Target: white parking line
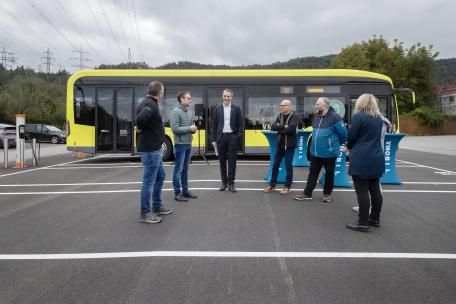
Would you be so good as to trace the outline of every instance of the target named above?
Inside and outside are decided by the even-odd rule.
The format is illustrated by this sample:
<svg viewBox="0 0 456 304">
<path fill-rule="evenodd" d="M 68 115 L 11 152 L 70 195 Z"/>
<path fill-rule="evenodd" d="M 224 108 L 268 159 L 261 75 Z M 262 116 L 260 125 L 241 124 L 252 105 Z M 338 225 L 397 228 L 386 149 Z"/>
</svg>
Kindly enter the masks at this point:
<svg viewBox="0 0 456 304">
<path fill-rule="evenodd" d="M 262 252 L 216 251 L 145 251 L 143 252 L 117 252 L 95 253 L 80 253 L 58 254 L 0 254 L 0 260 L 63 260 L 86 259 L 101 259 L 124 258 L 164 257 L 198 257 L 221 258 L 331 258 L 335 259 L 342 258 L 387 259 L 439 259 L 452 260 L 456 259 L 456 254 L 446 253 L 401 253 L 367 252 Z"/>
<path fill-rule="evenodd" d="M 418 166 L 420 167 L 427 168 L 440 171 L 442 172 L 446 172 L 452 174 L 456 174 L 456 172 L 448 170 L 437 168 L 429 166 L 419 164 L 402 160 L 396 160 L 398 161 L 412 165 Z"/>
<path fill-rule="evenodd" d="M 67 162 L 59 164 L 52 165 L 44 167 L 40 167 L 32 169 L 15 172 L 6 174 L 0 175 L 0 178 L 3 177 L 14 175 L 23 174 L 21 173 L 26 173 L 39 170 L 52 168 L 55 167 L 64 165 L 69 164 L 75 163 L 83 161 L 85 161 L 88 159 L 80 159 L 82 160 L 77 160 L 69 162 Z M 99 158 L 104 157 L 104 155 L 100 155 L 100 156 L 93 157 L 90 159 L 95 159 Z"/>
<path fill-rule="evenodd" d="M 0 187 L 43 187 L 66 186 L 94 186 L 117 185 L 121 185 L 142 184 L 141 181 L 126 181 L 122 182 L 110 182 L 76 183 L 52 183 L 44 184 L 0 184 Z M 426 185 L 456 185 L 456 182 L 425 182 L 411 181 L 409 182 L 405 181 L 401 184 Z M 218 179 L 196 179 L 194 180 L 189 180 L 190 183 L 205 182 L 222 182 Z M 266 183 L 266 181 L 262 179 L 258 180 L 236 180 L 236 183 Z M 308 181 L 302 180 L 296 180 L 292 183 L 305 183 Z M 172 183 L 172 181 L 165 181 L 165 183 Z"/>
<path fill-rule="evenodd" d="M 126 189 L 122 190 L 105 190 L 83 191 L 62 191 L 40 192 L 35 191 L 33 192 L 8 192 L 0 193 L 0 196 L 11 195 L 41 195 L 82 194 L 98 194 L 121 193 L 125 193 L 140 192 L 140 189 Z M 417 190 L 403 189 L 405 190 L 397 189 L 383 189 L 381 193 L 424 193 L 428 194 L 439 193 L 443 193 L 456 194 L 456 190 Z M 194 187 L 190 187 L 189 190 L 214 191 L 219 191 L 219 188 Z M 235 188 L 239 191 L 255 191 L 262 192 L 264 188 Z M 354 192 L 354 189 L 334 189 L 333 192 Z M 173 187 L 168 189 L 164 189 L 161 191 L 174 191 Z M 303 190 L 296 190 L 295 193 L 301 193 Z M 313 191 L 323 191 L 323 189 L 316 189 Z"/>
</svg>

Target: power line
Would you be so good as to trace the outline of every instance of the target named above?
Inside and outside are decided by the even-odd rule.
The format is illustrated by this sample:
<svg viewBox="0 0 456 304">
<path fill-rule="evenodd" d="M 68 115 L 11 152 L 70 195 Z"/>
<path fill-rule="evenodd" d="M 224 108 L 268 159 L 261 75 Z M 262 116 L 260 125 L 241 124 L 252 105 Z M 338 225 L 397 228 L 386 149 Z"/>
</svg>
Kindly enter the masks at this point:
<svg viewBox="0 0 456 304">
<path fill-rule="evenodd" d="M 84 0 L 87 7 L 91 16 L 95 23 L 100 35 L 101 35 L 109 47 L 109 49 L 113 49 L 113 48 L 109 40 L 109 39 L 106 38 L 106 36 L 101 28 L 101 27 L 98 22 L 87 0 Z M 113 53 L 112 52 L 111 55 L 114 59 L 115 57 Z"/>
<path fill-rule="evenodd" d="M 74 49 L 78 49 L 77 48 L 60 30 L 46 15 L 46 14 L 41 11 L 38 7 L 31 2 L 31 0 L 26 0 L 38 13 L 41 17 L 57 31 L 63 39 L 67 41 Z"/>
<path fill-rule="evenodd" d="M 118 17 L 120 23 L 120 27 L 125 41 L 126 46 L 129 48 L 129 44 L 128 41 L 124 28 L 122 20 L 122 18 L 121 18 L 117 7 L 116 0 L 112 0 L 113 2 L 117 17 Z"/>
<path fill-rule="evenodd" d="M 49 1 L 53 7 L 57 10 L 57 12 L 61 14 L 64 18 L 70 25 L 73 29 L 86 44 L 96 55 L 100 61 L 102 63 L 104 59 L 99 53 L 87 40 L 82 33 L 77 25 L 73 21 L 69 14 L 67 13 L 65 9 L 58 0 L 55 0 L 55 5 L 52 1 L 54 0 L 49 0 Z"/>
<path fill-rule="evenodd" d="M 131 34 L 133 37 L 134 42 L 138 56 L 141 56 L 141 51 L 139 45 L 137 36 L 137 32 L 134 25 L 133 19 L 130 12 L 131 11 L 130 6 L 128 3 L 129 0 L 125 0 L 125 4 L 128 16 L 128 20 L 130 24 L 130 30 Z"/>
<path fill-rule="evenodd" d="M 132 7 L 134 16 L 134 19 L 138 35 L 138 39 L 140 48 L 140 52 L 142 60 L 144 63 L 144 58 L 142 48 L 141 34 L 139 30 L 137 19 L 136 12 L 135 4 L 134 0 L 131 0 Z"/>
<path fill-rule="evenodd" d="M 126 57 L 122 49 L 122 47 L 119 42 L 116 35 L 113 30 L 112 26 L 108 18 L 100 0 L 98 0 L 98 3 L 102 12 L 104 18 L 106 22 L 107 23 L 112 35 L 113 35 L 114 39 L 118 46 L 121 53 L 123 59 L 127 58 Z"/>
<path fill-rule="evenodd" d="M 39 34 L 37 33 L 19 18 L 17 17 L 10 11 L 0 3 L 0 8 L 1 8 L 11 17 L 19 23 L 23 27 L 29 32 L 32 34 L 35 39 L 41 43 L 46 44 L 44 45 L 49 46 L 57 52 L 63 57 L 67 60 L 68 56 L 55 47 L 55 46 Z"/>
</svg>

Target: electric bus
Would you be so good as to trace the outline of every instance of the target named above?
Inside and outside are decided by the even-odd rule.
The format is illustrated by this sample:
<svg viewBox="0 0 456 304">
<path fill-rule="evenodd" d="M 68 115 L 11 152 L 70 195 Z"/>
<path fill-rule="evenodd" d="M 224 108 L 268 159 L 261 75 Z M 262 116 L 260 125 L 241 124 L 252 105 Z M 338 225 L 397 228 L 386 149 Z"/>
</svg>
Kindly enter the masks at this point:
<svg viewBox="0 0 456 304">
<path fill-rule="evenodd" d="M 169 123 L 170 112 L 177 104 L 177 93 L 182 90 L 190 90 L 193 102 L 190 110 L 199 131 L 193 135 L 192 149 L 194 153 L 202 155 L 213 154 L 214 148 L 211 143 L 211 127 L 212 117 L 215 107 L 222 103 L 222 93 L 224 89 L 231 89 L 234 93 L 232 102 L 240 107 L 245 120 L 245 128 L 240 137 L 239 154 L 269 154 L 268 142 L 262 132 L 269 129 L 279 112 L 280 101 L 284 99 L 291 100 L 296 113 L 303 118 L 314 112 L 314 106 L 317 99 L 322 96 L 329 98 L 331 105 L 349 126 L 356 99 L 363 93 L 370 93 L 378 97 L 381 113 L 390 120 L 398 133 L 400 127 L 397 103 L 395 93 L 399 91 L 412 92 L 408 89 L 395 89 L 391 79 L 384 75 L 365 71 L 341 69 L 319 69 L 311 70 L 295 69 L 293 70 L 83 70 L 74 74 L 69 78 L 67 86 L 67 150 L 92 154 L 103 153 L 135 153 L 135 108 L 147 94 L 147 85 L 152 81 L 161 81 L 165 87 L 165 95 L 159 105 L 165 129 L 165 141 L 162 148 L 164 161 L 170 159 L 173 154 L 173 138 Z"/>
</svg>

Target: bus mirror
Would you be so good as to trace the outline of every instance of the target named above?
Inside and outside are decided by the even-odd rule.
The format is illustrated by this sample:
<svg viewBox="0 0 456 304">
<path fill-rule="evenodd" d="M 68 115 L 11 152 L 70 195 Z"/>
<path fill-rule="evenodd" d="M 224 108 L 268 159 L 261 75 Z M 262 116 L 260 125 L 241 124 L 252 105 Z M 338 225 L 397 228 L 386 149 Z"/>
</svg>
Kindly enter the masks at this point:
<svg viewBox="0 0 456 304">
<path fill-rule="evenodd" d="M 413 90 L 409 88 L 395 88 L 394 91 L 394 93 L 410 93 L 412 96 L 412 103 L 414 106 L 415 102 L 415 94 Z"/>
</svg>

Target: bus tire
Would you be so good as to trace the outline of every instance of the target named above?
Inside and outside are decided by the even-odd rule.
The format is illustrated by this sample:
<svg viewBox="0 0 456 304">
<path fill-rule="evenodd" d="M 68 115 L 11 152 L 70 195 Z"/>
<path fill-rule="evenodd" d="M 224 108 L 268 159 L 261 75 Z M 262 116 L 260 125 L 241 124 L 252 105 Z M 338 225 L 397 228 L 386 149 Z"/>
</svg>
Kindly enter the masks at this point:
<svg viewBox="0 0 456 304">
<path fill-rule="evenodd" d="M 166 136 L 163 144 L 162 145 L 162 155 L 163 161 L 167 161 L 170 160 L 173 153 L 173 149 L 171 140 Z"/>
</svg>

